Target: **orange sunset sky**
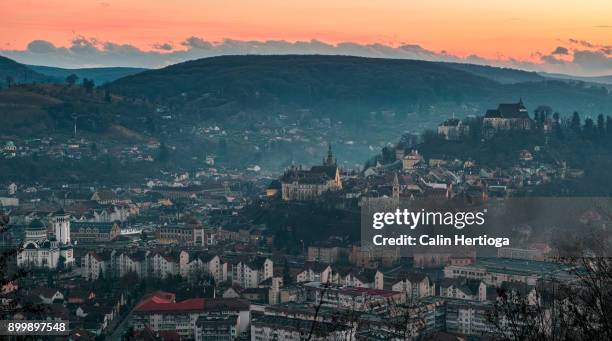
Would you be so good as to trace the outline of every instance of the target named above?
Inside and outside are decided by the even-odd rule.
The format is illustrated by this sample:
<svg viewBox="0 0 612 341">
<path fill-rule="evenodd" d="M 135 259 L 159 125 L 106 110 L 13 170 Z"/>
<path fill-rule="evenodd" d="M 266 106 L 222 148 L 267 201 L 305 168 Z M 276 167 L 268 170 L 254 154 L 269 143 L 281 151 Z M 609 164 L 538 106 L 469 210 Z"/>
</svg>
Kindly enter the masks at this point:
<svg viewBox="0 0 612 341">
<path fill-rule="evenodd" d="M 406 0 L 179 0 L 121 0 L 34 0 L 14 1 L 0 0 L 0 50 L 9 51 L 25 50 L 31 40 L 45 40 L 57 47 L 67 47 L 76 36 L 134 46 L 143 51 L 155 50 L 155 45 L 168 44 L 163 52 L 184 49 L 180 42 L 193 35 L 214 43 L 227 38 L 238 40 L 264 40 L 308 41 L 314 39 L 328 43 L 351 42 L 362 44 L 379 43 L 390 46 L 416 44 L 428 50 L 464 57 L 474 54 L 487 59 L 517 59 L 523 61 L 538 62 L 538 53 L 546 54 L 572 39 L 606 47 L 612 42 L 612 0 L 565 1 L 561 0 L 497 0 L 430 0 L 426 1 Z"/>
</svg>

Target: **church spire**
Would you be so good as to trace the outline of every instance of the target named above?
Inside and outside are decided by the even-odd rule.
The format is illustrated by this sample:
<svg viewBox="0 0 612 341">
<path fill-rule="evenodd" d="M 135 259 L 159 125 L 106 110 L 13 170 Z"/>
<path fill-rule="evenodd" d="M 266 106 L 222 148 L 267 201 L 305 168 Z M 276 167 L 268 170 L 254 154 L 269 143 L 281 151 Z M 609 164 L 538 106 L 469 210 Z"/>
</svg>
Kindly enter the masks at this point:
<svg viewBox="0 0 612 341">
<path fill-rule="evenodd" d="M 394 177 L 392 191 L 392 197 L 395 199 L 399 199 L 400 191 L 400 187 L 397 173 L 394 173 Z"/>
<path fill-rule="evenodd" d="M 328 166 L 332 166 L 336 164 L 336 163 L 333 157 L 332 148 L 331 143 L 328 143 L 328 151 L 326 161 L 325 159 L 324 164 Z"/>
</svg>

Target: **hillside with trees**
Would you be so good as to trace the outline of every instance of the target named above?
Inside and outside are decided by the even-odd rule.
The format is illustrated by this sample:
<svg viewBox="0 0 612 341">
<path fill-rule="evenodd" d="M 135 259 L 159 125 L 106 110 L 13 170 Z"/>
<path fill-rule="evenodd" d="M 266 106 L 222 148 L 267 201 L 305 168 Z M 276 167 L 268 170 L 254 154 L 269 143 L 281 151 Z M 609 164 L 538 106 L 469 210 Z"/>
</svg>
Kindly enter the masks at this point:
<svg viewBox="0 0 612 341">
<path fill-rule="evenodd" d="M 379 162 L 390 164 L 395 161 L 394 148 L 417 149 L 426 159 L 465 160 L 474 160 L 478 166 L 493 169 L 511 168 L 519 165 L 519 153 L 523 150 L 536 151 L 538 161 L 560 167 L 564 162 L 568 168 L 584 170 L 584 176 L 559 183 L 551 183 L 538 187 L 539 194 L 546 195 L 554 194 L 595 196 L 600 195 L 607 196 L 612 194 L 612 183 L 609 179 L 609 169 L 612 169 L 612 116 L 602 114 L 592 117 L 575 112 L 567 116 L 562 116 L 555 111 L 549 119 L 552 124 L 551 130 L 545 131 L 544 118 L 536 114 L 534 118 L 534 128 L 527 131 L 499 131 L 489 138 L 483 134 L 482 116 L 463 120 L 469 127 L 470 134 L 459 140 L 447 140 L 432 130 L 423 131 L 420 143 L 413 144 L 414 138 L 406 135 L 393 147 L 385 147 L 380 154 L 367 161 L 365 168 Z"/>
<path fill-rule="evenodd" d="M 0 88 L 7 88 L 17 84 L 28 83 L 47 83 L 59 81 L 59 79 L 33 70 L 31 68 L 5 57 L 0 56 Z"/>
<path fill-rule="evenodd" d="M 590 112 L 612 111 L 612 96 L 605 87 L 547 79 L 533 73 L 507 69 L 410 60 L 365 58 L 342 56 L 292 55 L 272 56 L 248 55 L 206 58 L 172 65 L 162 69 L 147 71 L 120 79 L 106 86 L 114 92 L 131 96 L 143 96 L 153 101 L 165 102 L 192 114 L 207 118 L 221 114 L 233 114 L 244 111 L 290 112 L 294 109 L 308 109 L 316 113 L 331 115 L 339 119 L 360 119 L 373 111 L 388 110 L 399 112 L 456 112 L 461 114 L 478 113 L 496 103 L 522 98 L 529 107 L 545 103 L 561 109 Z"/>
</svg>

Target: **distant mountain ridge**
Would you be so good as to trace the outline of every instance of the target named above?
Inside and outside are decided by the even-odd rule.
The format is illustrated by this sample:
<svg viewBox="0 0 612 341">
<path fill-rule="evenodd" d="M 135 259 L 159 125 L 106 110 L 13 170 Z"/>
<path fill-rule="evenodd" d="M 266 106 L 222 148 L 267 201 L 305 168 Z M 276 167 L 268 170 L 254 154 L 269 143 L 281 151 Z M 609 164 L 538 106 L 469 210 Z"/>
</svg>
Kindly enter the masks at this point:
<svg viewBox="0 0 612 341">
<path fill-rule="evenodd" d="M 76 75 L 81 79 L 86 78 L 94 80 L 96 84 L 100 85 L 131 75 L 148 70 L 144 68 L 122 67 L 108 67 L 88 68 L 70 69 L 54 67 L 33 65 L 27 65 L 27 67 L 36 72 L 56 78 L 63 81 L 68 76 L 72 74 Z"/>
<path fill-rule="evenodd" d="M 612 75 L 602 76 L 593 76 L 589 77 L 587 76 L 577 76 L 564 74 L 539 72 L 539 74 L 549 78 L 566 79 L 586 82 L 597 83 L 612 85 Z"/>
<path fill-rule="evenodd" d="M 0 87 L 6 87 L 9 80 L 16 83 L 30 83 L 34 82 L 45 83 L 54 82 L 58 80 L 53 77 L 33 70 L 25 65 L 8 58 L 0 56 Z"/>
<path fill-rule="evenodd" d="M 22 64 L 6 57 L 0 56 L 0 87 L 5 87 L 9 78 L 16 84 L 39 83 L 64 83 L 67 76 L 75 73 L 81 80 L 84 78 L 93 79 L 98 86 L 115 80 L 147 70 L 144 68 L 122 67 L 108 67 L 90 68 L 70 69 L 55 67 Z"/>
<path fill-rule="evenodd" d="M 478 113 L 501 102 L 512 102 L 521 97 L 530 109 L 542 104 L 548 104 L 557 110 L 570 112 L 576 110 L 589 113 L 612 112 L 612 95 L 603 87 L 586 86 L 547 78 L 532 72 L 483 66 L 400 59 L 385 59 L 342 56 L 302 55 L 242 55 L 206 58 L 172 65 L 162 69 L 151 70 L 119 79 L 106 86 L 114 92 L 131 96 L 142 96 L 188 107 L 190 112 L 213 110 L 220 106 L 232 106 L 234 111 L 293 107 L 338 114 L 348 112 L 347 118 L 354 117 L 356 112 L 366 113 L 379 110 L 414 111 L 420 108 L 440 107 L 447 113 L 451 111 L 469 113 L 469 109 Z"/>
</svg>

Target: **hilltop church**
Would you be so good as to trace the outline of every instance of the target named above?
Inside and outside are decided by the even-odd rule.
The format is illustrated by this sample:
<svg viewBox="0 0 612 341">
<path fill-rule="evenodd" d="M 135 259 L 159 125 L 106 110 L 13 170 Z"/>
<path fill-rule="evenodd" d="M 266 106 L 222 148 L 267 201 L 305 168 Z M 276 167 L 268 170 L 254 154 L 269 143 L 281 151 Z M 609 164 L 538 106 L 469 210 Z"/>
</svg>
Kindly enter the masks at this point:
<svg viewBox="0 0 612 341">
<path fill-rule="evenodd" d="M 483 127 L 485 131 L 514 130 L 528 130 L 532 128 L 533 122 L 529 116 L 528 112 L 521 99 L 518 103 L 499 104 L 497 109 L 493 109 L 487 110 L 483 120 Z"/>
<path fill-rule="evenodd" d="M 314 166 L 309 170 L 304 170 L 300 167 L 290 167 L 281 178 L 281 183 L 282 199 L 288 201 L 297 200 L 301 201 L 314 200 L 319 197 L 324 193 L 330 191 L 336 191 L 342 189 L 342 182 L 340 174 L 340 170 L 333 155 L 331 145 L 328 146 L 328 153 L 327 158 L 323 160 L 323 164 L 319 166 Z"/>
</svg>

